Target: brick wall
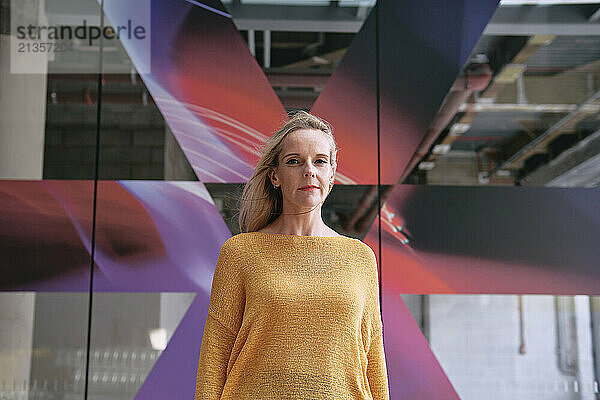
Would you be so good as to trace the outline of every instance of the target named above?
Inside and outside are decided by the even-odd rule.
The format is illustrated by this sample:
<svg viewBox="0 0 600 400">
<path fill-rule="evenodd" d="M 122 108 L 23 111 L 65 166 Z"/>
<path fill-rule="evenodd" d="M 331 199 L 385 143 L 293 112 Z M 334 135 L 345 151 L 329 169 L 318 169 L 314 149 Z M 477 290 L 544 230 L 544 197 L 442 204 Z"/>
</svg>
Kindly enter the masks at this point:
<svg viewBox="0 0 600 400">
<path fill-rule="evenodd" d="M 160 180 L 164 178 L 165 122 L 155 105 L 130 104 L 103 104 L 100 137 L 99 179 L 149 179 Z M 94 171 L 96 136 L 96 105 L 74 104 L 48 104 L 47 109 L 43 179 L 93 179 Z"/>
</svg>

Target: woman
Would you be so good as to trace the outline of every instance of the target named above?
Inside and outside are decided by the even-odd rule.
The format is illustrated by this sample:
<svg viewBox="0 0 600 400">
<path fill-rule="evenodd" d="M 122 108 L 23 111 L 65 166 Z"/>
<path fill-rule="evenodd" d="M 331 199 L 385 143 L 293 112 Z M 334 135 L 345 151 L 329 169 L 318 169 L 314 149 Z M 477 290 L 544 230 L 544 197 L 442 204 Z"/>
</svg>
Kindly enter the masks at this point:
<svg viewBox="0 0 600 400">
<path fill-rule="evenodd" d="M 337 150 L 330 125 L 307 112 L 298 112 L 268 140 L 254 173 L 243 192 L 240 216 L 241 234 L 232 237 L 222 246 L 213 279 L 209 309 L 201 345 L 195 399 L 389 399 L 388 382 L 383 343 L 382 323 L 379 311 L 377 264 L 373 251 L 361 241 L 340 235 L 322 222 L 321 207 L 333 185 Z"/>
</svg>

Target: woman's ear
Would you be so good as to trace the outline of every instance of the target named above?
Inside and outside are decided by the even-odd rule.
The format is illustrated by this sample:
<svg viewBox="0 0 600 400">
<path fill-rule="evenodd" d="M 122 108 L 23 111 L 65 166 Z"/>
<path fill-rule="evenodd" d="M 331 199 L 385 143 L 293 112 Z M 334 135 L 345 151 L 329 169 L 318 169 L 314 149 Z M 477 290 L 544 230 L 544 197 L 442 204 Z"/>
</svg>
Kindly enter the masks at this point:
<svg viewBox="0 0 600 400">
<path fill-rule="evenodd" d="M 275 169 L 271 169 L 269 173 L 269 177 L 273 186 L 278 186 L 280 185 L 278 179 Z"/>
</svg>

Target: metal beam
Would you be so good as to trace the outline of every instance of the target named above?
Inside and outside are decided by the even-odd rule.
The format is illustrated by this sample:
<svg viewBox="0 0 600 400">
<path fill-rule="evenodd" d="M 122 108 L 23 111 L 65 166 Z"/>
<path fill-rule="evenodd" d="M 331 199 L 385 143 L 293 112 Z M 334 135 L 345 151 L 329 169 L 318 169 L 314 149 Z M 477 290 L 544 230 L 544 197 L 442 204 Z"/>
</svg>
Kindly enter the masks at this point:
<svg viewBox="0 0 600 400">
<path fill-rule="evenodd" d="M 263 68 L 270 68 L 271 50 L 271 31 L 266 29 L 263 33 Z"/>
<path fill-rule="evenodd" d="M 549 163 L 541 166 L 527 176 L 521 179 L 521 184 L 524 185 L 571 187 L 596 186 L 600 178 L 600 130 L 585 138 L 570 148 L 564 151 Z"/>
<path fill-rule="evenodd" d="M 227 7 L 235 24 L 239 30 L 253 29 L 257 30 L 311 32 L 336 32 L 355 33 L 359 31 L 372 6 L 359 12 L 360 7 L 305 6 L 252 4 L 243 4 L 233 4 Z M 364 17 L 360 18 L 357 14 Z"/>
<path fill-rule="evenodd" d="M 487 178 L 491 177 L 500 170 L 510 168 L 511 165 L 516 163 L 520 160 L 522 160 L 530 154 L 535 153 L 537 148 L 547 145 L 547 142 L 556 134 L 575 124 L 589 113 L 591 106 L 597 106 L 600 101 L 600 91 L 598 91 L 589 98 L 576 109 L 560 120 L 519 150 L 505 161 L 486 174 Z"/>
<path fill-rule="evenodd" d="M 278 20 L 266 19 L 236 18 L 234 15 L 233 20 L 238 30 L 250 30 L 248 29 L 293 32 L 326 32 L 349 33 L 355 33 L 359 31 L 362 26 L 363 22 L 355 20 L 351 21 L 338 21 L 316 20 Z"/>
<path fill-rule="evenodd" d="M 357 9 L 357 13 L 356 15 L 357 19 L 362 20 L 366 19 L 367 15 L 368 15 L 369 7 L 365 5 L 359 5 Z"/>
<path fill-rule="evenodd" d="M 358 32 L 372 7 L 363 5 L 338 7 L 330 6 L 308 6 L 261 4 L 246 4 L 238 2 L 226 4 L 227 10 L 231 15 L 238 30 L 256 30 L 314 32 L 331 32 L 354 33 Z M 56 0 L 49 5 L 47 10 L 51 23 L 59 25 L 79 25 L 83 19 L 87 19 L 89 25 L 99 25 L 98 7 L 82 7 L 79 0 Z M 96 3 L 92 1 L 92 6 Z"/>
<path fill-rule="evenodd" d="M 598 22 L 600 19 L 600 7 L 598 7 L 598 8 L 590 17 L 588 21 L 591 22 Z"/>
<path fill-rule="evenodd" d="M 578 5 L 571 4 L 565 5 L 533 6 L 529 5 L 519 6 L 500 6 L 485 29 L 483 34 L 505 36 L 558 35 L 600 35 L 600 25 L 591 19 L 598 9 L 598 4 L 584 4 Z"/>
<path fill-rule="evenodd" d="M 250 52 L 253 56 L 256 56 L 255 51 L 255 30 L 253 29 L 251 29 L 247 31 L 248 35 L 248 45 Z"/>
<path fill-rule="evenodd" d="M 600 24 L 587 23 L 587 22 L 567 24 L 556 23 L 538 24 L 514 23 L 495 23 L 491 22 L 484 30 L 483 34 L 499 36 L 522 36 L 545 35 L 580 36 L 584 36 L 588 35 L 595 36 L 600 36 Z"/>
<path fill-rule="evenodd" d="M 261 4 L 248 4 L 234 2 L 226 5 L 238 30 L 256 30 L 310 32 L 336 32 L 357 33 L 373 7 L 363 4 L 356 6 L 335 7 L 329 6 L 308 6 Z M 500 6 L 485 29 L 483 34 L 506 36 L 522 35 L 527 36 L 542 34 L 567 35 L 600 35 L 600 12 L 597 4 L 571 5 L 531 6 Z M 89 24 L 98 24 L 98 9 L 77 7 L 79 0 L 57 0 L 62 7 L 48 7 L 48 14 L 53 24 L 79 24 L 83 18 L 87 18 Z"/>
</svg>

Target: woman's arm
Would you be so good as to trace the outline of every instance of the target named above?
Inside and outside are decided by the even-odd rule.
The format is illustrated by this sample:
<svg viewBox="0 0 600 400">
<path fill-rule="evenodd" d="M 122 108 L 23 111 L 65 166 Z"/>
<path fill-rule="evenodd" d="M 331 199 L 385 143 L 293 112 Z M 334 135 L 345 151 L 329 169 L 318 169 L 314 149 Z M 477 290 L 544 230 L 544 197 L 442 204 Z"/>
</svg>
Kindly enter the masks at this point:
<svg viewBox="0 0 600 400">
<path fill-rule="evenodd" d="M 376 258 L 371 249 L 371 261 L 369 269 L 369 277 L 370 293 L 369 300 L 370 306 L 366 309 L 370 310 L 371 315 L 369 319 L 371 323 L 370 345 L 367 354 L 367 377 L 372 396 L 374 400 L 389 400 L 389 392 L 387 371 L 383 339 L 383 326 L 380 311 L 378 275 Z"/>
<path fill-rule="evenodd" d="M 235 250 L 231 238 L 222 246 L 215 270 L 210 297 L 209 309 L 202 339 L 197 376 L 195 400 L 219 400 L 226 381 L 228 370 L 228 366 L 232 348 L 241 324 L 245 302 L 245 293 L 243 279 L 238 258 L 241 253 Z"/>
<path fill-rule="evenodd" d="M 389 393 L 387 371 L 386 364 L 383 341 L 383 337 L 381 325 L 381 320 L 379 323 L 375 323 L 372 331 L 370 348 L 367 354 L 367 377 L 372 396 L 374 400 L 389 400 Z"/>
<path fill-rule="evenodd" d="M 209 313 L 205 325 L 200 352 L 199 363 L 197 374 L 195 400 L 216 400 L 220 399 L 225 384 L 227 373 L 227 368 L 230 355 L 236 335 L 223 325 Z"/>
</svg>

